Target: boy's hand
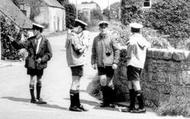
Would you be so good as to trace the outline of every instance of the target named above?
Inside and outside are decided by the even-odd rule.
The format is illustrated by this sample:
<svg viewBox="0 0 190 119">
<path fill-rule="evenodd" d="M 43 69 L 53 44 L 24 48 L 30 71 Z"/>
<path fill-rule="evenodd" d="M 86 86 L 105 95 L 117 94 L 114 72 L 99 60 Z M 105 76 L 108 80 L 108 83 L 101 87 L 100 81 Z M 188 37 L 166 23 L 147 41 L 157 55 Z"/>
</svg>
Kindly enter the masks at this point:
<svg viewBox="0 0 190 119">
<path fill-rule="evenodd" d="M 117 64 L 113 64 L 112 67 L 114 70 L 118 68 L 118 65 Z"/>
<path fill-rule="evenodd" d="M 39 58 L 35 61 L 38 63 L 41 63 L 41 60 L 43 59 Z"/>
<path fill-rule="evenodd" d="M 92 68 L 96 70 L 97 68 L 97 64 L 93 64 L 92 67 Z"/>
</svg>

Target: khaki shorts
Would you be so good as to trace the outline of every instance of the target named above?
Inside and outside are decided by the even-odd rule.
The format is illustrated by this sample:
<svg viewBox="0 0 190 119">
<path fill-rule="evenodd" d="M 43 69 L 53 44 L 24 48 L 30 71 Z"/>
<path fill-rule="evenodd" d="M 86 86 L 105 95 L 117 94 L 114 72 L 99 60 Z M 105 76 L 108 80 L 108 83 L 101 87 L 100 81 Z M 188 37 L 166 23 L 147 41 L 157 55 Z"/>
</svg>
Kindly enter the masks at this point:
<svg viewBox="0 0 190 119">
<path fill-rule="evenodd" d="M 72 76 L 83 76 L 83 66 L 81 65 L 82 66 L 77 66 L 71 67 Z"/>
<path fill-rule="evenodd" d="M 140 80 L 140 76 L 142 69 L 141 68 L 137 68 L 132 66 L 127 66 L 127 75 L 128 81 L 136 80 Z"/>
<path fill-rule="evenodd" d="M 105 75 L 110 78 L 112 78 L 114 74 L 114 70 L 113 70 L 112 66 L 108 66 L 104 67 L 98 67 L 98 75 Z"/>
</svg>

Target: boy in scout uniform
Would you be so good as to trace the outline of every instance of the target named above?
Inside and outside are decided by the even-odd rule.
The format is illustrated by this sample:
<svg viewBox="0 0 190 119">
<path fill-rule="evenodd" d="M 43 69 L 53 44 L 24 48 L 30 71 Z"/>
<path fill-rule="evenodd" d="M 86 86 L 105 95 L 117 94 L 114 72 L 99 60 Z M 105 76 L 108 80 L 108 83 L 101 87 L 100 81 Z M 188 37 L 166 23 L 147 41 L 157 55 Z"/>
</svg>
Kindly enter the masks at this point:
<svg viewBox="0 0 190 119">
<path fill-rule="evenodd" d="M 100 33 L 94 39 L 92 49 L 91 63 L 94 69 L 98 69 L 98 74 L 100 78 L 101 89 L 103 98 L 103 102 L 101 105 L 101 107 L 107 107 L 112 106 L 114 95 L 114 90 L 109 86 L 110 82 L 112 79 L 114 74 L 114 70 L 117 69 L 117 65 L 119 61 L 120 52 L 117 45 L 116 40 L 108 30 L 108 22 L 106 21 L 102 21 L 99 23 L 99 27 Z"/>
<path fill-rule="evenodd" d="M 41 34 L 43 31 L 43 26 L 39 24 L 33 23 L 33 29 L 32 27 L 33 35 L 35 35 L 31 37 L 26 40 L 27 41 L 21 42 L 17 42 L 11 38 L 9 39 L 12 40 L 12 45 L 17 49 L 25 48 L 27 50 L 28 54 L 28 55 L 25 60 L 25 66 L 27 70 L 27 74 L 30 75 L 30 84 L 29 84 L 31 99 L 31 103 L 44 104 L 46 104 L 46 102 L 42 100 L 41 95 L 41 93 L 42 81 L 41 81 L 44 70 L 47 66 L 47 62 L 51 59 L 52 55 L 52 51 L 51 46 L 48 40 L 43 36 Z M 35 80 L 37 80 L 36 87 L 36 98 L 34 92 L 35 84 Z"/>
<path fill-rule="evenodd" d="M 141 28 L 143 27 L 141 24 L 137 23 L 131 23 L 130 25 L 132 34 L 129 39 L 127 51 L 128 53 L 127 72 L 127 77 L 129 82 L 128 85 L 129 90 L 130 104 L 129 109 L 122 111 L 125 111 L 133 113 L 142 113 L 146 112 L 146 110 L 144 106 L 144 102 L 143 93 L 141 89 L 140 83 L 140 79 L 141 71 L 143 70 L 145 62 L 146 56 L 147 48 L 150 47 L 150 43 L 144 38 L 140 32 Z M 139 106 L 136 110 L 135 105 L 136 99 L 137 99 Z"/>
<path fill-rule="evenodd" d="M 85 31 L 84 31 L 87 25 L 86 23 L 78 19 L 75 19 L 75 22 L 73 28 L 68 33 L 66 44 L 66 56 L 68 64 L 68 65 L 71 69 L 72 75 L 72 82 L 70 90 L 70 99 L 71 103 L 69 109 L 71 111 L 76 111 L 80 112 L 83 111 L 87 111 L 80 102 L 79 90 L 81 77 L 83 76 L 83 67 L 86 62 L 85 57 L 86 59 L 85 54 L 88 47 L 89 38 Z"/>
</svg>

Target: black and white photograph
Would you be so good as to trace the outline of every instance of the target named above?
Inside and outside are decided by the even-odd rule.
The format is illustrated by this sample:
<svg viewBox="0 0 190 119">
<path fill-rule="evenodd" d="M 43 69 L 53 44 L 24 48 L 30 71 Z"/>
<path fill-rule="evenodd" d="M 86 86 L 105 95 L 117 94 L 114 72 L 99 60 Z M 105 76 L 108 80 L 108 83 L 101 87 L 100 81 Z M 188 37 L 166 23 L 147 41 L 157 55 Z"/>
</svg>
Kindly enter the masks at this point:
<svg viewBox="0 0 190 119">
<path fill-rule="evenodd" d="M 0 105 L 0 119 L 185 119 L 190 118 L 190 0 L 0 0 Z"/>
</svg>

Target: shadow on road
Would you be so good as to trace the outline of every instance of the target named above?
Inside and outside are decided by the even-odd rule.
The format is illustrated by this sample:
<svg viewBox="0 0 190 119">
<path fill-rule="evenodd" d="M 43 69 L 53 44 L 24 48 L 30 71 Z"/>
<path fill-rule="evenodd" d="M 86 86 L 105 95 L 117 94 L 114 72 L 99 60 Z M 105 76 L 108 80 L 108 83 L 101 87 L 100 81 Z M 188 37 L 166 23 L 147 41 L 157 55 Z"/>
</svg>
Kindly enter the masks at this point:
<svg viewBox="0 0 190 119">
<path fill-rule="evenodd" d="M 30 99 L 21 98 L 11 97 L 2 97 L 3 99 L 7 99 L 12 101 L 21 102 L 28 102 L 29 104 L 30 100 Z"/>
<path fill-rule="evenodd" d="M 38 106 L 49 108 L 59 109 L 68 111 L 68 108 L 62 107 L 57 105 L 45 104 L 46 105 L 43 104 L 39 105 L 38 103 Z"/>
<path fill-rule="evenodd" d="M 23 102 L 30 103 L 30 99 L 21 98 L 13 97 L 3 97 L 1 98 L 6 99 L 17 102 Z M 69 110 L 67 108 L 56 105 L 46 104 L 35 104 L 41 107 L 52 108 L 64 110 Z"/>
</svg>

